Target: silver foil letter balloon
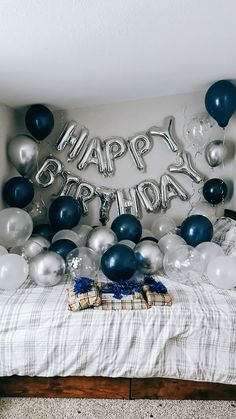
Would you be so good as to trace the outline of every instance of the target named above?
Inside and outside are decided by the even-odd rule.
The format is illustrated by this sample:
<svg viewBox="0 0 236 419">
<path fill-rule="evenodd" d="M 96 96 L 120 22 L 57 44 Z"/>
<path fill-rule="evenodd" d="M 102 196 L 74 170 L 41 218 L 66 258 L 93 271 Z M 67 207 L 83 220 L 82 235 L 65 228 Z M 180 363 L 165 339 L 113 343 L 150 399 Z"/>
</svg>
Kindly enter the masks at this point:
<svg viewBox="0 0 236 419">
<path fill-rule="evenodd" d="M 78 169 L 81 170 L 85 169 L 89 164 L 93 164 L 97 165 L 99 172 L 106 176 L 106 163 L 104 155 L 101 141 L 99 137 L 96 137 L 91 140 L 89 144 L 85 150 L 77 166 Z"/>
<path fill-rule="evenodd" d="M 188 176 L 196 183 L 200 183 L 203 179 L 201 175 L 193 168 L 190 155 L 188 152 L 181 150 L 178 154 L 179 162 L 175 164 L 170 165 L 168 168 L 169 171 L 175 173 L 180 173 L 184 174 Z"/>
<path fill-rule="evenodd" d="M 181 185 L 169 175 L 165 174 L 161 176 L 160 185 L 161 191 L 161 195 L 162 207 L 166 209 L 167 208 L 169 207 L 171 199 L 175 198 L 179 198 L 183 201 L 187 200 L 189 198 L 188 195 Z"/>
<path fill-rule="evenodd" d="M 140 133 L 128 139 L 128 148 L 130 152 L 136 166 L 138 170 L 144 171 L 145 169 L 145 164 L 144 160 L 142 156 L 148 152 L 149 152 L 152 147 L 152 140 L 148 134 L 144 133 Z"/>
<path fill-rule="evenodd" d="M 112 204 L 115 201 L 116 197 L 116 192 L 114 189 L 110 189 L 101 187 L 96 187 L 95 192 L 96 194 L 99 198 L 101 203 L 100 208 L 99 219 L 102 224 L 102 225 L 106 225 L 109 220 L 109 215 Z"/>
<path fill-rule="evenodd" d="M 35 175 L 35 179 L 38 185 L 45 188 L 53 184 L 56 176 L 61 173 L 63 169 L 63 165 L 62 164 L 58 159 L 51 157 L 47 157 Z"/>
<path fill-rule="evenodd" d="M 120 215 L 121 214 L 130 213 L 138 218 L 140 218 L 139 204 L 138 201 L 137 192 L 135 188 L 130 188 L 127 190 L 117 190 L 116 193 L 116 198 L 118 214 Z"/>
<path fill-rule="evenodd" d="M 155 126 L 151 127 L 148 132 L 152 136 L 158 136 L 162 138 L 167 144 L 171 151 L 175 152 L 178 151 L 179 147 L 177 141 L 174 137 L 173 132 L 173 126 L 174 118 L 170 116 L 165 118 L 163 126 L 159 127 Z"/>
<path fill-rule="evenodd" d="M 149 180 L 147 180 L 140 182 L 137 186 L 137 191 L 141 202 L 148 213 L 153 212 L 155 212 L 157 208 L 161 205 L 160 192 L 160 190 L 157 184 L 153 181 Z"/>
<path fill-rule="evenodd" d="M 68 156 L 68 161 L 72 161 L 73 160 L 78 156 L 82 149 L 89 135 L 89 131 L 86 127 L 82 127 L 78 135 L 75 135 L 75 130 L 77 129 L 78 125 L 75 121 L 69 121 L 65 126 L 56 144 L 56 149 L 59 151 L 63 151 L 68 144 L 70 145 Z"/>
<path fill-rule="evenodd" d="M 80 200 L 82 205 L 83 215 L 87 215 L 88 213 L 88 208 L 86 204 L 86 202 L 87 202 L 95 198 L 95 186 L 87 182 L 81 182 L 78 186 L 75 194 L 75 198 Z"/>
<path fill-rule="evenodd" d="M 88 211 L 87 204 L 86 206 L 86 201 L 88 201 L 94 198 L 95 196 L 95 187 L 87 182 L 83 182 L 80 178 L 73 175 L 65 171 L 64 170 L 63 175 L 65 182 L 62 189 L 60 193 L 60 196 L 66 195 L 67 196 L 71 196 L 81 201 L 82 207 L 83 215 L 87 215 Z"/>
<path fill-rule="evenodd" d="M 127 149 L 126 143 L 122 137 L 113 137 L 105 140 L 104 141 L 104 148 L 106 163 L 106 170 L 108 175 L 113 175 L 115 170 L 114 165 L 114 160 L 118 158 L 123 156 L 126 153 Z"/>
</svg>

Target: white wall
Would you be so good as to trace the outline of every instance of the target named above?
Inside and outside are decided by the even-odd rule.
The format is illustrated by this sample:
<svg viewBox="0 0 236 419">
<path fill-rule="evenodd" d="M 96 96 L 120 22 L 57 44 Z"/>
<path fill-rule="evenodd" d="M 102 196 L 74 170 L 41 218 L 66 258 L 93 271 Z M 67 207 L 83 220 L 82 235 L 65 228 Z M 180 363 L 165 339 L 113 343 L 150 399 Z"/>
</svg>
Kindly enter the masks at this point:
<svg viewBox="0 0 236 419">
<path fill-rule="evenodd" d="M 12 137 L 15 129 L 15 124 L 14 113 L 12 109 L 0 103 L 0 181 L 1 179 L 0 186 L 0 206 L 1 210 L 4 206 L 1 198 L 2 194 L 2 187 L 4 183 L 14 172 L 14 170 L 9 163 L 7 157 L 6 146 L 8 139 Z"/>
<path fill-rule="evenodd" d="M 107 179 L 98 173 L 96 166 L 90 165 L 86 170 L 80 171 L 76 168 L 77 160 L 68 164 L 67 160 L 67 151 L 58 153 L 55 148 L 56 140 L 65 123 L 73 119 L 90 130 L 90 138 L 98 135 L 102 139 L 111 136 L 118 135 L 126 138 L 138 132 L 146 130 L 153 125 L 161 125 L 166 116 L 171 115 L 175 116 L 175 128 L 176 136 L 186 149 L 186 140 L 183 135 L 184 126 L 193 114 L 204 111 L 204 93 L 186 95 L 180 95 L 108 105 L 55 112 L 56 126 L 49 138 L 41 142 L 40 149 L 41 157 L 51 154 L 63 161 L 66 169 L 87 181 L 93 184 L 115 188 L 127 188 L 135 185 L 143 179 L 154 179 L 159 180 L 161 174 L 167 171 L 167 166 L 177 158 L 168 148 L 165 143 L 158 138 L 154 139 L 153 149 L 144 157 L 147 165 L 146 173 L 139 172 L 134 165 L 128 152 L 122 159 L 116 160 L 116 175 Z M 168 214 L 175 217 L 178 223 L 186 216 L 193 203 L 203 199 L 198 192 L 200 186 L 193 183 L 188 177 L 180 174 L 172 174 L 191 195 L 195 193 L 190 202 L 183 202 L 178 199 L 172 200 Z M 211 177 L 221 177 L 227 180 L 235 179 L 234 170 L 234 162 L 228 163 L 221 167 L 212 169 L 207 165 L 203 154 L 197 154 L 191 149 L 195 166 L 204 176 Z M 98 197 L 89 204 L 89 215 L 83 221 L 94 225 L 98 225 L 98 216 L 99 206 Z M 61 188 L 59 180 L 54 186 L 39 191 L 42 197 L 48 200 Z M 233 118 L 226 130 L 226 140 L 236 140 L 236 124 Z M 148 214 L 143 210 L 143 223 L 146 227 L 150 226 L 156 214 Z M 223 137 L 223 131 L 217 127 L 213 132 L 213 139 Z M 234 196 L 225 206 L 229 208 L 236 208 Z M 116 206 L 114 203 L 110 215 L 112 220 L 117 214 Z M 24 130 L 23 126 L 18 125 L 20 131 Z M 222 212 L 222 204 L 218 212 Z M 23 113 L 20 120 L 23 121 Z"/>
</svg>

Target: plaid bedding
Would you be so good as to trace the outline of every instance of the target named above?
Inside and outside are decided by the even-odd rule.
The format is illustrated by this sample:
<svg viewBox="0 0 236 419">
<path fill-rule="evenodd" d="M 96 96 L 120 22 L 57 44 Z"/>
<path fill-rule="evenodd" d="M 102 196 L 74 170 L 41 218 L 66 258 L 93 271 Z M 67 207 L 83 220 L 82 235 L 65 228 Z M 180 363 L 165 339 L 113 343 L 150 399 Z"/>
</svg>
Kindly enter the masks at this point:
<svg viewBox="0 0 236 419">
<path fill-rule="evenodd" d="M 194 286 L 180 284 L 176 281 L 158 277 L 167 287 L 173 298 L 173 306 L 152 307 L 147 310 L 128 310 L 112 311 L 91 309 L 74 312 L 67 311 L 67 282 L 51 288 L 39 288 L 29 280 L 17 291 L 0 291 L 0 376 L 6 376 L 15 374 L 33 376 L 66 376 L 70 375 L 124 377 L 166 377 L 236 384 L 236 291 L 219 290 L 205 282 L 200 282 Z"/>
</svg>

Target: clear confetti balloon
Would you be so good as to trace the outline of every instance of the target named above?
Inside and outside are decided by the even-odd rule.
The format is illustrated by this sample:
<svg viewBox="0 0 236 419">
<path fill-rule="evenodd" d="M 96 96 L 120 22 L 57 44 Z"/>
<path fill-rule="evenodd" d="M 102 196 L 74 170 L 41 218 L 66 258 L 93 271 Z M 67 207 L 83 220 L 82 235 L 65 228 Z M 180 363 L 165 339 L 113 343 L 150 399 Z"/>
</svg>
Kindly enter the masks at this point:
<svg viewBox="0 0 236 419">
<path fill-rule="evenodd" d="M 81 276 L 91 278 L 95 278 L 99 269 L 100 262 L 100 258 L 97 253 L 93 250 L 89 248 L 85 247 L 79 247 L 71 251 L 67 256 L 66 260 L 67 270 L 71 278 L 77 278 Z"/>
<path fill-rule="evenodd" d="M 166 253 L 164 257 L 163 264 L 164 270 L 168 277 L 174 280 L 178 280 L 184 283 L 191 283 L 193 279 L 193 281 L 202 277 L 204 270 L 204 263 L 199 252 L 194 248 L 190 246 L 184 245 L 177 248 Z"/>
</svg>

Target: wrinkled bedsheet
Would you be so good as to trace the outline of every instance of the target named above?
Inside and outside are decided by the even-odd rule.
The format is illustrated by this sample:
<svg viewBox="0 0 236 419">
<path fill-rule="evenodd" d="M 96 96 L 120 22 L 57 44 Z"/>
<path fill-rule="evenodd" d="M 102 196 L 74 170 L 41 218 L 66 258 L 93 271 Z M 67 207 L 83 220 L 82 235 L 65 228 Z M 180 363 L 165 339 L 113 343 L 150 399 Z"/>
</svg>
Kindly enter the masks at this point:
<svg viewBox="0 0 236 419">
<path fill-rule="evenodd" d="M 236 291 L 220 290 L 203 281 L 194 286 L 181 284 L 174 280 L 158 277 L 167 287 L 173 298 L 173 307 L 153 307 L 149 310 L 131 311 L 101 311 L 90 309 L 78 312 L 68 312 L 67 307 L 67 282 L 51 288 L 37 287 L 31 280 L 26 281 L 20 289 L 13 291 L 0 291 L 0 376 L 18 375 L 37 376 L 75 376 L 143 377 L 165 377 L 236 384 Z"/>
</svg>

